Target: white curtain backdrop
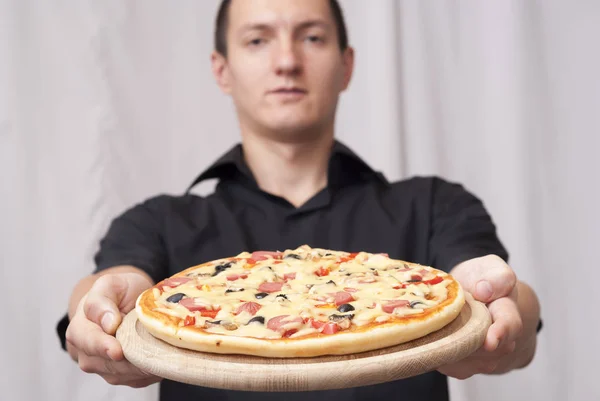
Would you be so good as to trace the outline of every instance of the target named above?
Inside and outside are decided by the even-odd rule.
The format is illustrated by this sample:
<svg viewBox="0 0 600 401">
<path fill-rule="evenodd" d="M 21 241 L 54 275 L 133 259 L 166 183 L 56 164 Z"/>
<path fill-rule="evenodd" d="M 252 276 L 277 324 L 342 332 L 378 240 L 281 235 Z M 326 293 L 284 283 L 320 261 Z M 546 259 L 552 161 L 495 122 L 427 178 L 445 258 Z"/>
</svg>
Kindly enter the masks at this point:
<svg viewBox="0 0 600 401">
<path fill-rule="evenodd" d="M 500 236 L 510 250 L 512 267 L 540 294 L 545 325 L 534 364 L 524 370 L 497 377 L 479 377 L 451 384 L 452 400 L 600 400 L 597 338 L 600 331 L 597 256 L 599 230 L 600 70 L 600 2 L 592 0 L 420 1 L 342 0 L 352 41 L 357 51 L 357 69 L 350 89 L 343 98 L 338 117 L 337 136 L 392 180 L 414 175 L 436 174 L 464 184 L 483 199 L 498 225 Z M 93 269 L 92 256 L 111 219 L 129 205 L 158 193 L 181 193 L 197 173 L 239 139 L 231 101 L 219 92 L 211 77 L 209 64 L 216 0 L 0 0 L 0 150 L 1 192 L 0 255 L 3 308 L 0 323 L 0 400 L 98 401 L 103 400 L 156 400 L 157 387 L 139 390 L 108 386 L 100 378 L 82 373 L 60 348 L 53 326 L 65 310 L 73 284 Z"/>
</svg>

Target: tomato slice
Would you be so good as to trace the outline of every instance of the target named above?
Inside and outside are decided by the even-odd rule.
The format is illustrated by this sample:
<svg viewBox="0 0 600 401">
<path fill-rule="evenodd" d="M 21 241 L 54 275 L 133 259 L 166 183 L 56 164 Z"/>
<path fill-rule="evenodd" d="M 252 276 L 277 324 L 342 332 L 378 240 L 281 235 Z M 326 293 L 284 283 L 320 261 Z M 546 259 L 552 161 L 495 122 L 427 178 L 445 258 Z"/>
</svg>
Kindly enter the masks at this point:
<svg viewBox="0 0 600 401">
<path fill-rule="evenodd" d="M 284 276 L 284 280 L 294 280 L 296 277 L 296 272 L 291 272 L 293 273 L 285 273 Z"/>
<path fill-rule="evenodd" d="M 359 254 L 357 253 L 350 253 L 349 255 L 340 259 L 339 263 L 342 263 L 347 262 L 355 258 Z"/>
<path fill-rule="evenodd" d="M 186 316 L 185 320 L 184 321 L 184 326 L 196 325 L 195 324 L 195 317 L 193 316 Z"/>
<path fill-rule="evenodd" d="M 351 293 L 353 293 L 359 291 L 359 290 L 355 288 L 345 287 L 344 286 L 344 291 Z"/>
<path fill-rule="evenodd" d="M 330 272 L 329 269 L 323 267 L 319 267 L 319 269 L 314 273 L 318 276 L 321 277 L 329 275 Z"/>
<path fill-rule="evenodd" d="M 204 310 L 200 311 L 202 317 L 209 317 L 213 319 L 214 319 L 220 310 L 221 309 L 216 309 L 218 310 Z"/>
<path fill-rule="evenodd" d="M 432 285 L 437 284 L 443 281 L 444 280 L 443 277 L 439 276 L 436 277 L 430 280 L 423 281 L 423 283 Z"/>
</svg>

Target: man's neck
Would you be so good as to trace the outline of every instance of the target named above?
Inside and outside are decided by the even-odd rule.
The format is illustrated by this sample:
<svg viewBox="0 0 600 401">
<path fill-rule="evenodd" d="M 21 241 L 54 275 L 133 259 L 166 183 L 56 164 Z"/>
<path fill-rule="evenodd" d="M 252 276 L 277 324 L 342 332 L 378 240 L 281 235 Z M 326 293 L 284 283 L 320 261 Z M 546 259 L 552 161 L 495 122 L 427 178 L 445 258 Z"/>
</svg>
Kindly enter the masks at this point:
<svg viewBox="0 0 600 401">
<path fill-rule="evenodd" d="M 328 162 L 333 144 L 333 133 L 301 142 L 283 142 L 260 136 L 252 135 L 243 135 L 242 138 L 245 160 L 253 174 L 260 188 L 266 192 L 284 198 L 297 207 L 302 205 L 327 185 L 327 176 Z"/>
</svg>

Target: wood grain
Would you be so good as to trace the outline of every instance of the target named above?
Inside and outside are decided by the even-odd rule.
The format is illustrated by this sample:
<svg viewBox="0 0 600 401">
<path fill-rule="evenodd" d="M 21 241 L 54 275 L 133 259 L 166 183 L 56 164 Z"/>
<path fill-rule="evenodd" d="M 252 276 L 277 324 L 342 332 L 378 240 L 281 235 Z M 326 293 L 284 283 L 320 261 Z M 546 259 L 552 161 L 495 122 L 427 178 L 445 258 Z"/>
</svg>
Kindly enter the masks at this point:
<svg viewBox="0 0 600 401">
<path fill-rule="evenodd" d="M 478 349 L 483 344 L 491 319 L 486 306 L 476 301 L 467 293 L 465 306 L 458 317 L 446 327 L 425 337 L 392 347 L 361 353 L 342 356 L 325 356 L 313 358 L 278 359 L 243 355 L 225 355 L 204 353 L 178 348 L 157 339 L 147 332 L 138 320 L 134 310 L 126 316 L 116 335 L 122 346 L 125 356 L 130 362 L 143 370 L 161 377 L 185 383 L 223 389 L 253 391 L 301 391 L 337 389 L 376 384 L 410 377 L 434 370 L 442 365 L 460 360 Z"/>
</svg>

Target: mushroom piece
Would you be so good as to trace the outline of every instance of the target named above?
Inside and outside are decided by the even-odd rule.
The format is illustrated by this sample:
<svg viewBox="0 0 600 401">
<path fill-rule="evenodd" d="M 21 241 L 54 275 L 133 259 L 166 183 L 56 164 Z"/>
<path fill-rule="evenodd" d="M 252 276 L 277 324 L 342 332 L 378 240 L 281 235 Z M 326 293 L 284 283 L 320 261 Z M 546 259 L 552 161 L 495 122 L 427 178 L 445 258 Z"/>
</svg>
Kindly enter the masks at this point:
<svg viewBox="0 0 600 401">
<path fill-rule="evenodd" d="M 350 327 L 351 323 L 351 319 L 353 319 L 354 315 L 355 314 L 347 314 L 343 315 L 333 314 L 329 316 L 329 320 L 334 322 L 338 324 L 342 329 L 347 329 Z"/>
</svg>

